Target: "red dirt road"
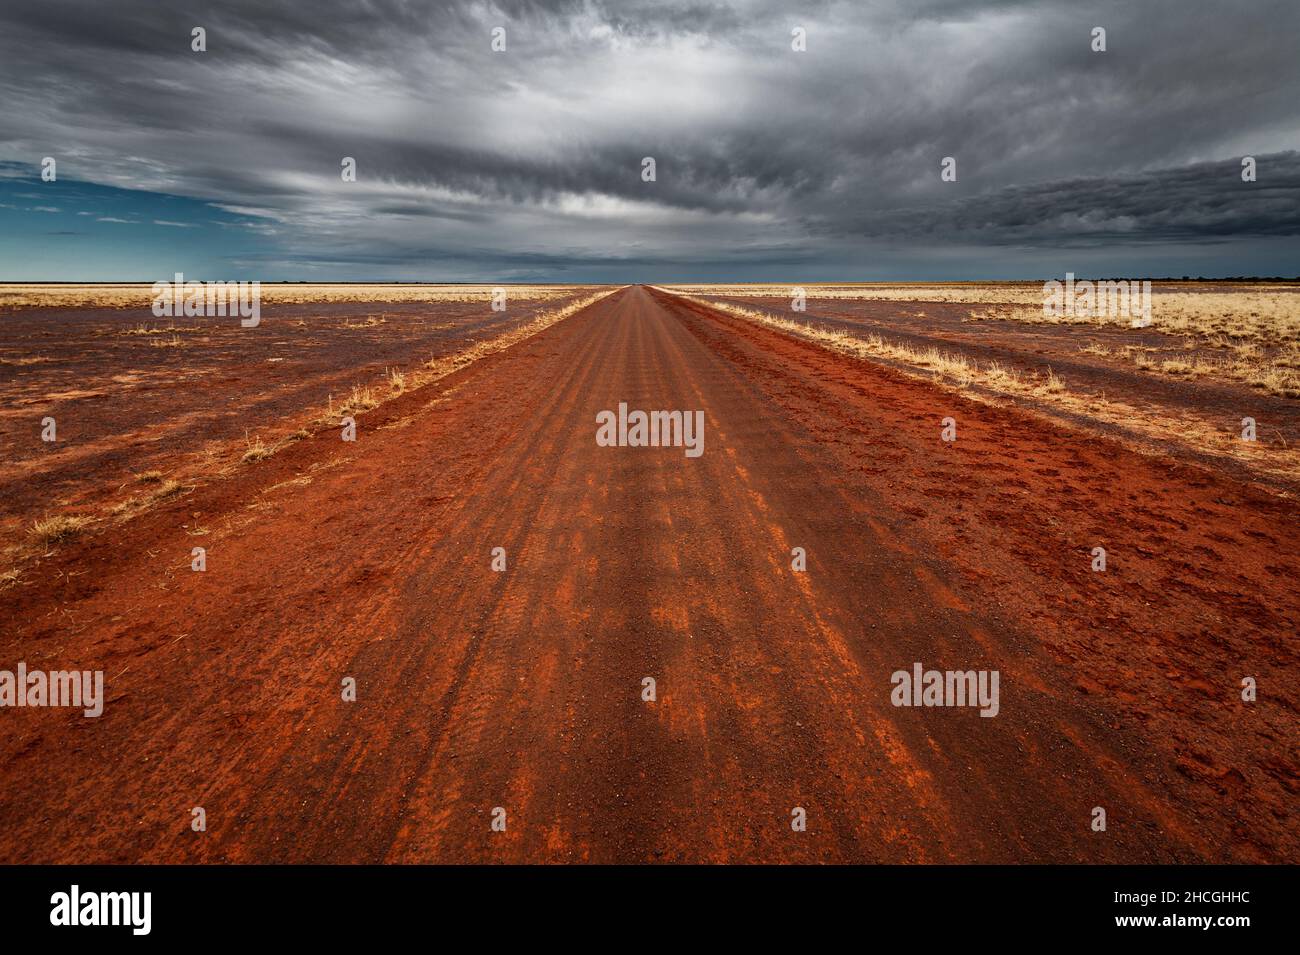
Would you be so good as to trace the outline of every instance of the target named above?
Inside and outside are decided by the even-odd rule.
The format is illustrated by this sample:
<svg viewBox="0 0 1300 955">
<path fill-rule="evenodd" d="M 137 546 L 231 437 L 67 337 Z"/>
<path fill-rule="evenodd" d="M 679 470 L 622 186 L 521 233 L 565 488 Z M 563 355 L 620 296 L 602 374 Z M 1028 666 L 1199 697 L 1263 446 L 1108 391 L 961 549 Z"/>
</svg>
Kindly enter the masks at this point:
<svg viewBox="0 0 1300 955">
<path fill-rule="evenodd" d="M 1296 630 L 1300 617 L 1300 541 L 1294 501 L 961 397 L 639 286 L 623 290 L 524 342 L 361 416 L 355 445 L 328 431 L 107 534 L 65 546 L 29 583 L 0 592 L 0 667 L 104 669 L 108 704 L 98 720 L 51 708 L 0 711 L 0 862 L 748 861 L 1023 862 L 1298 861 Z M 1000 671 L 1000 712 L 892 706 L 890 674 L 918 662 L 935 669 Z M 623 401 L 632 409 L 704 410 L 704 450 L 597 447 L 596 414 Z M 188 569 L 195 542 L 209 549 L 205 574 Z M 958 441 L 940 441 L 940 418 L 958 419 Z M 1106 574 L 1089 570 L 1095 545 L 1110 553 Z M 1258 679 L 1259 700 L 1241 701 L 1241 677 Z M 807 550 L 807 572 L 791 571 L 791 547 Z M 791 808 L 807 810 L 807 832 L 791 831 Z M 490 570 L 492 548 L 506 548 L 507 571 Z M 339 699 L 345 676 L 357 680 L 357 702 Z M 491 831 L 493 807 L 506 809 L 506 832 Z M 190 830 L 195 806 L 206 810 L 207 832 Z M 657 680 L 658 700 L 642 702 L 645 676 Z M 1096 806 L 1106 809 L 1107 831 L 1091 831 Z"/>
</svg>

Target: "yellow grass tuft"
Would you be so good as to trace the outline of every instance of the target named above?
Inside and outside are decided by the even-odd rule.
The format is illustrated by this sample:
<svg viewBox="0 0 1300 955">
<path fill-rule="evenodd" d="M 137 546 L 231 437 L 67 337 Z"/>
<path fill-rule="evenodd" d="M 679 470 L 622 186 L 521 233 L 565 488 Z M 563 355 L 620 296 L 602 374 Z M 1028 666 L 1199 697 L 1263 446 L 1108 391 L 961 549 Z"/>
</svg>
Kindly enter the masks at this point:
<svg viewBox="0 0 1300 955">
<path fill-rule="evenodd" d="M 246 463 L 259 461 L 271 456 L 275 452 L 263 443 L 260 437 L 256 437 L 250 442 L 246 433 L 245 437 L 246 445 L 246 450 L 241 457 L 241 460 Z"/>
<path fill-rule="evenodd" d="M 354 416 L 377 407 L 381 403 L 381 399 L 376 397 L 371 388 L 354 385 L 351 392 L 338 406 L 334 405 L 332 395 L 328 397 L 327 410 L 317 422 L 331 424 L 336 423 L 344 417 Z"/>
<path fill-rule="evenodd" d="M 370 410 L 378 406 L 380 402 L 369 387 L 362 387 L 354 385 L 351 394 L 345 399 L 338 412 L 342 417 Z"/>
<path fill-rule="evenodd" d="M 90 518 L 73 515 L 60 515 L 36 520 L 29 531 L 30 537 L 43 544 L 51 544 L 60 542 L 77 535 L 93 522 Z"/>
<path fill-rule="evenodd" d="M 173 324 L 165 326 L 152 326 L 142 323 L 131 328 L 122 330 L 119 334 L 129 336 L 151 336 L 169 334 L 173 336 L 180 333 L 192 333 L 204 331 L 203 327 L 198 325 L 184 325 L 180 326 Z"/>
<path fill-rule="evenodd" d="M 121 516 L 137 512 L 175 496 L 184 490 L 184 485 L 173 479 L 163 479 L 160 472 L 154 471 L 138 476 L 138 480 L 148 483 L 157 483 L 157 487 L 142 496 L 132 496 L 112 507 L 109 512 L 115 516 Z"/>
</svg>

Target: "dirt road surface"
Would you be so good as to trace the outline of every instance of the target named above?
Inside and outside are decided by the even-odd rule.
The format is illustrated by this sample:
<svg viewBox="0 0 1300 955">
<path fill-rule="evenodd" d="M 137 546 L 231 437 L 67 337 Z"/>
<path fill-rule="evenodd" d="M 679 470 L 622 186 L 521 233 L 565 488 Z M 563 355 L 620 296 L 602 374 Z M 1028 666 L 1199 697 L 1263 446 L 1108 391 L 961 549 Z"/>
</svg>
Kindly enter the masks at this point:
<svg viewBox="0 0 1300 955">
<path fill-rule="evenodd" d="M 0 862 L 744 861 L 1023 862 L 1297 861 L 1297 633 L 1300 567 L 1296 504 L 1216 473 L 1137 453 L 984 404 L 643 287 L 630 287 L 520 343 L 360 416 L 355 444 L 329 430 L 117 529 L 63 546 L 32 578 L 0 595 L 2 667 L 104 669 L 107 703 L 98 720 L 56 709 L 5 710 L 0 748 Z M 595 416 L 622 402 L 633 409 L 704 411 L 704 449 L 598 447 Z M 891 673 L 923 667 L 1000 672 L 1000 709 L 894 707 Z M 1092 547 L 1108 549 L 1106 573 L 1091 570 Z M 189 569 L 195 545 L 207 547 L 207 571 Z M 941 418 L 957 420 L 957 441 L 941 441 Z M 1257 680 L 1258 700 L 1241 700 L 1244 676 Z M 791 570 L 794 547 L 806 550 L 807 571 Z M 356 679 L 356 702 L 340 698 L 344 678 Z M 491 570 L 495 547 L 505 548 L 506 571 Z M 794 808 L 806 810 L 806 832 L 791 828 Z M 207 831 L 192 830 L 193 808 L 203 807 Z M 654 678 L 658 698 L 643 701 L 643 678 Z"/>
</svg>

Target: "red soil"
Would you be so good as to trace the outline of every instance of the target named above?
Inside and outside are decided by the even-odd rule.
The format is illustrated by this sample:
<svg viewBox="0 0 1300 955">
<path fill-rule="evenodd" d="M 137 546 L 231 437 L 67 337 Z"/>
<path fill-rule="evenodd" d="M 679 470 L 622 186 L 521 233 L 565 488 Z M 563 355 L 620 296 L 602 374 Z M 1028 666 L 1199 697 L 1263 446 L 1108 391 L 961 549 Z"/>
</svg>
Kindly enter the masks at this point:
<svg viewBox="0 0 1300 955">
<path fill-rule="evenodd" d="M 104 669 L 108 704 L 98 720 L 51 709 L 0 710 L 0 862 L 688 861 L 1298 861 L 1296 635 L 1300 614 L 1300 545 L 1295 504 L 1218 472 L 1135 453 L 1108 439 L 1081 436 L 1016 410 L 969 402 L 931 385 L 657 292 L 631 287 L 523 342 L 361 416 L 355 445 L 325 431 L 106 533 L 68 544 L 0 596 L 0 667 Z M 1001 710 L 894 708 L 889 674 L 917 662 L 940 669 L 998 669 Z M 633 408 L 705 411 L 705 451 L 597 447 L 595 415 L 623 401 Z M 206 574 L 188 569 L 194 543 L 209 548 Z M 1258 702 L 1240 700 L 1241 677 L 1258 679 Z M 1109 570 L 1092 573 L 1089 551 L 1107 548 Z M 940 441 L 942 417 L 958 419 L 958 441 Z M 357 680 L 358 702 L 340 701 L 340 680 Z M 790 571 L 794 546 L 807 549 L 807 573 Z M 194 806 L 205 807 L 208 831 L 190 831 Z M 644 676 L 657 679 L 658 701 L 641 701 Z M 794 806 L 807 809 L 807 832 L 791 831 Z M 1094 806 L 1107 809 L 1107 831 L 1090 830 Z M 496 546 L 509 555 L 505 574 L 489 569 Z M 496 806 L 508 811 L 505 833 L 489 826 Z"/>
</svg>

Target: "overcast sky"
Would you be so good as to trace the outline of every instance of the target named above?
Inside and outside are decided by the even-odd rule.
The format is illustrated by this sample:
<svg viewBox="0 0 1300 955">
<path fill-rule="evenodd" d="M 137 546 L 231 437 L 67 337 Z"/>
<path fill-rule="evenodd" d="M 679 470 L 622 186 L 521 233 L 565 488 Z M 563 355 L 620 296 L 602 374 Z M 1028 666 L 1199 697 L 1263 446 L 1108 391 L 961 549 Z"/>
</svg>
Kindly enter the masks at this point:
<svg viewBox="0 0 1300 955">
<path fill-rule="evenodd" d="M 0 280 L 151 280 L 186 270 L 192 277 L 329 280 L 527 281 L 842 280 L 1171 275 L 1300 274 L 1300 6 L 1298 0 L 853 0 L 849 2 L 672 2 L 409 3 L 398 0 L 12 1 L 0 5 Z M 1242 182 L 1241 158 L 1257 157 L 1257 182 Z M 41 182 L 38 164 L 56 158 L 58 181 Z M 341 181 L 342 157 L 356 158 L 357 182 Z M 957 182 L 941 182 L 941 160 L 956 158 Z M 207 52 L 191 51 L 193 27 L 206 29 Z M 1106 53 L 1091 50 L 1093 27 L 1106 28 Z M 505 27 L 505 52 L 492 51 L 492 28 Z M 656 182 L 641 179 L 645 156 L 656 159 Z M 793 29 L 806 30 L 806 52 L 792 49 Z"/>
</svg>

